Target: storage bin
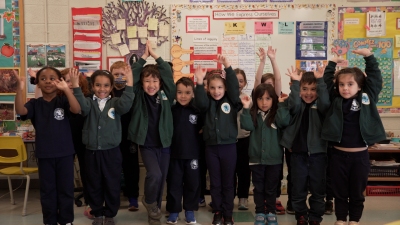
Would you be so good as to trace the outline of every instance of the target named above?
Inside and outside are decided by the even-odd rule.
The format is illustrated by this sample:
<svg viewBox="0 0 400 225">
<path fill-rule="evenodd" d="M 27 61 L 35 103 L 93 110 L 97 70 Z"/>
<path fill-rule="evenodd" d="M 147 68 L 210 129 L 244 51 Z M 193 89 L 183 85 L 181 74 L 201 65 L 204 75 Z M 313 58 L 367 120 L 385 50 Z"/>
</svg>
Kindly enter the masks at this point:
<svg viewBox="0 0 400 225">
<path fill-rule="evenodd" d="M 367 186 L 366 193 L 367 196 L 400 196 L 400 186 Z"/>
<path fill-rule="evenodd" d="M 396 177 L 400 176 L 399 166 L 371 166 L 370 172 L 369 173 L 369 177 Z"/>
</svg>

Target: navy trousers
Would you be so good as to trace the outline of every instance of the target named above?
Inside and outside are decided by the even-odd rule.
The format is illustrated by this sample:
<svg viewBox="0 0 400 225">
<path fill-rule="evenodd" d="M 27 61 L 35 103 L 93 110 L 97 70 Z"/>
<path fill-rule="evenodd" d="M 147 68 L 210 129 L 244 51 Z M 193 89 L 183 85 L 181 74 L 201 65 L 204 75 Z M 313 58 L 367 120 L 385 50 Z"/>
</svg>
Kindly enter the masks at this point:
<svg viewBox="0 0 400 225">
<path fill-rule="evenodd" d="M 69 156 L 53 158 L 39 158 L 38 163 L 40 187 L 40 195 L 43 217 L 43 224 L 55 224 L 59 223 L 61 224 L 72 223 L 74 219 L 74 160 L 74 155 L 69 155 Z"/>
<path fill-rule="evenodd" d="M 116 216 L 120 205 L 120 194 L 121 172 L 122 156 L 119 147 L 106 150 L 87 150 L 85 156 L 87 185 L 90 207 L 92 209 L 90 213 L 96 217 L 103 216 L 112 218 Z"/>
<path fill-rule="evenodd" d="M 210 181 L 210 191 L 212 199 L 213 213 L 220 211 L 225 216 L 232 216 L 234 196 L 234 175 L 237 155 L 236 154 L 236 144 L 228 144 L 224 145 L 211 145 L 206 147 L 206 159 L 207 167 L 209 171 Z"/>
<path fill-rule="evenodd" d="M 120 148 L 122 156 L 122 171 L 123 169 L 125 187 L 123 189 L 124 196 L 131 198 L 138 198 L 139 194 L 139 175 L 140 173 L 138 155 L 138 145 L 128 140 L 122 140 L 120 144 Z"/>
<path fill-rule="evenodd" d="M 236 169 L 235 174 L 236 172 L 236 176 L 234 178 L 234 185 L 237 197 L 240 198 L 248 198 L 249 194 L 250 183 L 250 179 L 251 173 L 249 165 L 249 155 L 248 151 L 249 147 L 249 137 L 245 137 L 247 138 L 239 138 L 236 144 L 237 156 Z M 237 190 L 236 188 L 237 185 Z"/>
</svg>

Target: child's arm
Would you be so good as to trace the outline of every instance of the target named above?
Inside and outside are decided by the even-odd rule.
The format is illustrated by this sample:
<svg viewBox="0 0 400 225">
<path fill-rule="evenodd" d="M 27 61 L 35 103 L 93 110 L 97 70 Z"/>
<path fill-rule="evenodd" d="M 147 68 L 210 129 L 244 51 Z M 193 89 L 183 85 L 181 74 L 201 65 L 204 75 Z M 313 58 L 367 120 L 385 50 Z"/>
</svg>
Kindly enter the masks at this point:
<svg viewBox="0 0 400 225">
<path fill-rule="evenodd" d="M 288 99 L 288 96 L 283 96 L 278 98 L 279 103 L 278 104 L 278 108 L 277 113 L 275 118 L 276 124 L 278 127 L 282 129 L 288 126 L 290 122 L 290 113 L 287 105 L 285 101 Z"/>
<path fill-rule="evenodd" d="M 285 74 L 290 77 L 292 80 L 292 84 L 290 87 L 291 92 L 290 93 L 288 99 L 288 107 L 290 111 L 290 114 L 293 115 L 297 114 L 301 109 L 300 87 L 300 82 L 302 75 L 302 73 L 298 74 L 297 69 L 292 66 L 290 71 L 288 68 L 288 73 Z"/>
<path fill-rule="evenodd" d="M 209 99 L 203 85 L 203 79 L 205 76 L 207 72 L 207 68 L 203 68 L 199 65 L 198 65 L 195 71 L 195 77 L 196 75 L 197 82 L 194 95 L 195 95 L 195 97 L 193 103 L 200 111 L 204 112 L 208 109 L 209 103 Z"/>
<path fill-rule="evenodd" d="M 91 107 L 90 104 L 89 99 L 85 98 L 84 94 L 83 94 L 81 89 L 79 86 L 79 73 L 77 72 L 71 72 L 70 70 L 70 77 L 73 89 L 73 94 L 80 106 L 80 112 L 77 113 L 79 113 L 83 116 L 89 115 Z"/>
<path fill-rule="evenodd" d="M 277 96 L 281 96 L 281 92 L 282 88 L 281 83 L 281 76 L 279 68 L 276 61 L 276 53 L 277 49 L 273 49 L 272 46 L 269 46 L 267 52 L 267 54 L 271 62 L 273 70 L 273 73 L 275 78 L 275 82 L 274 86 Z"/>
<path fill-rule="evenodd" d="M 24 98 L 25 80 L 25 76 L 21 76 L 20 75 L 18 84 L 19 83 L 15 98 L 15 107 L 16 113 L 22 116 L 22 115 L 26 115 L 28 114 L 28 110 L 24 105 Z"/>
<path fill-rule="evenodd" d="M 260 51 L 256 54 L 258 55 L 260 59 L 260 63 L 257 70 L 255 78 L 254 86 L 254 90 L 260 83 L 261 85 L 261 80 L 263 72 L 264 66 L 265 68 L 266 53 L 264 49 L 260 47 L 259 50 Z"/>
<path fill-rule="evenodd" d="M 240 116 L 240 128 L 248 131 L 252 131 L 255 129 L 254 124 L 252 118 L 250 114 L 250 108 L 251 100 L 249 96 L 243 96 L 241 99 L 241 101 L 243 105 L 243 110 L 241 115 Z"/>
<path fill-rule="evenodd" d="M 81 108 L 79 103 L 69 88 L 67 83 L 65 82 L 63 78 L 60 79 L 62 80 L 55 80 L 54 83 L 58 89 L 63 91 L 67 98 L 70 106 L 70 111 L 75 114 L 79 114 L 81 112 Z M 74 68 L 69 69 L 69 73 L 71 77 L 75 76 L 79 76 L 78 70 Z"/>
<path fill-rule="evenodd" d="M 131 67 L 133 78 L 133 87 L 134 93 L 141 85 L 140 75 L 144 65 L 146 64 L 146 61 L 149 56 L 149 53 L 148 46 L 146 43 L 146 47 L 145 50 L 143 54 L 139 60 L 131 65 Z"/>
<path fill-rule="evenodd" d="M 226 57 L 222 55 L 218 54 L 216 59 L 213 60 L 217 62 L 220 63 L 224 65 L 226 73 L 226 92 L 227 96 L 230 100 L 235 106 L 236 107 L 239 105 L 241 105 L 241 101 L 239 97 L 240 95 L 239 87 L 239 83 L 235 73 L 232 68 L 230 63 Z"/>
<path fill-rule="evenodd" d="M 163 82 L 162 88 L 164 91 L 171 105 L 172 105 L 175 98 L 176 92 L 176 88 L 173 77 L 172 70 L 172 69 L 168 62 L 165 61 L 154 52 L 150 45 L 150 44 L 149 40 L 148 43 L 147 43 L 150 55 L 156 60 L 160 74 L 162 79 L 162 84 Z"/>
<path fill-rule="evenodd" d="M 382 89 L 382 78 L 381 71 L 379 68 L 379 64 L 370 49 L 364 49 L 366 48 L 362 49 L 353 50 L 353 53 L 361 55 L 364 57 L 366 65 L 365 70 L 366 76 L 367 74 L 366 81 L 366 82 L 363 88 L 370 96 L 375 103 L 379 102 L 378 101 L 378 96 Z"/>
<path fill-rule="evenodd" d="M 33 82 L 36 78 L 36 72 L 38 72 L 31 69 L 33 68 L 29 68 L 28 70 L 28 74 L 29 74 L 31 78 L 31 82 Z M 35 94 L 35 98 L 38 98 L 43 96 L 40 88 L 39 87 L 38 89 L 36 84 L 34 88 L 35 89 L 34 94 L 35 92 L 34 96 Z"/>
<path fill-rule="evenodd" d="M 125 66 L 127 67 L 124 67 L 124 74 L 126 74 L 126 80 L 127 82 L 125 90 L 121 96 L 115 103 L 115 111 L 120 115 L 122 115 L 128 112 L 132 106 L 134 97 L 135 95 L 133 92 L 133 77 L 131 68 L 129 66 Z"/>
<path fill-rule="evenodd" d="M 334 95 L 335 95 L 335 91 L 334 87 L 335 87 L 334 77 L 337 63 L 339 63 L 343 61 L 344 60 L 340 58 L 336 55 L 331 59 L 329 60 L 328 64 L 325 68 L 323 76 L 324 81 L 327 86 L 328 91 L 331 97 L 331 100 Z"/>
<path fill-rule="evenodd" d="M 324 75 L 325 65 L 323 65 L 317 67 L 316 71 L 314 71 L 314 75 L 317 81 L 317 93 L 318 97 L 317 104 L 317 109 L 321 114 L 325 115 L 328 110 L 330 107 L 330 103 L 329 92 L 323 78 Z"/>
</svg>

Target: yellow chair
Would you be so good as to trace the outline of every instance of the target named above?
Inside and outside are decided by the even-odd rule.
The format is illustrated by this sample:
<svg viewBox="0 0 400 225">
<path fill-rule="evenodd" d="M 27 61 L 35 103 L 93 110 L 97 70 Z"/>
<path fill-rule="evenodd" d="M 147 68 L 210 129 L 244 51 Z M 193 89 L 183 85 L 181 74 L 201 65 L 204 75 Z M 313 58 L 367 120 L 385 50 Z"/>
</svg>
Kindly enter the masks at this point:
<svg viewBox="0 0 400 225">
<path fill-rule="evenodd" d="M 7 167 L 3 169 L 0 169 L 0 175 L 5 175 L 8 179 L 9 188 L 11 200 L 11 204 L 15 204 L 13 195 L 13 191 L 11 181 L 11 176 L 25 176 L 27 180 L 25 193 L 24 204 L 22 214 L 24 217 L 26 214 L 26 206 L 28 195 L 30 182 L 30 178 L 29 174 L 38 173 L 38 169 L 36 166 L 35 168 L 23 167 L 23 162 L 27 160 L 27 155 L 25 145 L 21 137 L 17 136 L 0 136 L 0 151 L 8 150 L 12 150 L 16 151 L 16 155 L 10 157 L 2 156 L 0 153 L 0 163 L 19 163 L 19 166 L 13 166 Z"/>
</svg>

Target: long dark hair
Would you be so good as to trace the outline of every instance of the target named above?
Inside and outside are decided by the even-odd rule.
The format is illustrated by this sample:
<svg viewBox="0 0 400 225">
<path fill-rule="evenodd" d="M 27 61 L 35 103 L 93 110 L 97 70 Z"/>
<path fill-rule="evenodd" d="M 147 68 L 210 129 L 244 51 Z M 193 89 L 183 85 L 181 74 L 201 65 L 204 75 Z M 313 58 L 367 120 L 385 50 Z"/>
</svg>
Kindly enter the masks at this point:
<svg viewBox="0 0 400 225">
<path fill-rule="evenodd" d="M 253 104 L 250 110 L 250 112 L 253 122 L 254 126 L 257 127 L 257 118 L 258 110 L 257 99 L 260 98 L 266 93 L 272 98 L 272 105 L 265 120 L 264 119 L 265 124 L 269 127 L 271 127 L 271 124 L 274 122 L 278 107 L 278 96 L 276 95 L 274 87 L 270 84 L 266 84 L 262 83 L 261 84 L 257 86 L 253 93 L 252 98 Z"/>
</svg>

